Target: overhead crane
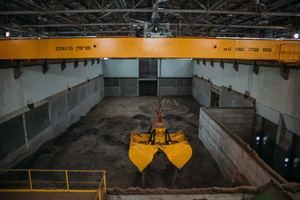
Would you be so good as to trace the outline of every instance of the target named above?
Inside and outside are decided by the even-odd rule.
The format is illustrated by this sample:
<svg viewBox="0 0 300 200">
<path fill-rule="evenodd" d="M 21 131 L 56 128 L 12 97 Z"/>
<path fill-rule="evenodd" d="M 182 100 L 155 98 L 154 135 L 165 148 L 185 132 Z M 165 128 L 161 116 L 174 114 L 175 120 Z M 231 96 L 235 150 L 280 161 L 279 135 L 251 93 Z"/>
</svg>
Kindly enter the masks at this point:
<svg viewBox="0 0 300 200">
<path fill-rule="evenodd" d="M 78 59 L 84 59 L 87 64 L 87 59 L 112 58 L 173 58 L 216 59 L 222 59 L 243 60 L 260 61 L 285 64 L 283 65 L 299 65 L 300 59 L 300 40 L 266 39 L 236 38 L 213 38 L 191 37 L 174 37 L 168 38 L 160 37 L 156 38 L 138 37 L 131 37 L 100 37 L 56 38 L 49 38 L 45 39 L 38 38 L 32 39 L 20 38 L 16 39 L 12 38 L 0 40 L 0 60 L 16 60 L 17 63 L 21 60 L 45 60 L 44 72 L 45 67 L 48 71 L 47 60 L 59 59 L 63 59 L 62 70 L 66 67 L 65 59 L 77 59 L 74 63 L 75 69 L 78 65 Z M 133 132 L 131 136 L 129 156 L 141 173 L 149 165 L 158 149 L 162 149 L 167 155 L 170 161 L 180 170 L 188 161 L 192 154 L 192 150 L 188 142 L 182 132 L 170 134 L 167 131 L 167 127 L 161 118 L 157 123 L 153 122 L 148 134 L 140 134 Z M 284 67 L 281 74 L 286 80 L 288 75 L 288 68 Z M 14 74 L 22 74 L 16 66 Z M 254 64 L 254 72 L 259 69 Z"/>
<path fill-rule="evenodd" d="M 40 59 L 44 60 L 57 59 L 104 58 L 180 58 L 223 59 L 263 61 L 278 63 L 284 63 L 288 65 L 299 65 L 300 55 L 300 40 L 268 39 L 234 38 L 215 38 L 193 37 L 159 38 L 119 37 L 91 37 L 89 38 L 79 37 L 77 38 L 51 38 L 47 39 L 39 38 L 32 39 L 20 38 L 4 39 L 0 40 L 0 60 L 25 60 Z"/>
</svg>

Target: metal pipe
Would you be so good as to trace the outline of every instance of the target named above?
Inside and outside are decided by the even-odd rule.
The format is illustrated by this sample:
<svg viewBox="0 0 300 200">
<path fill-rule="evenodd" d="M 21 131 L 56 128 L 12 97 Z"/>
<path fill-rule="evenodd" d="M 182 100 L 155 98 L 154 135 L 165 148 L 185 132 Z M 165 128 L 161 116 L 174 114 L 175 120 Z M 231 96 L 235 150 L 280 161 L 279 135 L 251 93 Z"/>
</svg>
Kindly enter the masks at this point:
<svg viewBox="0 0 300 200">
<path fill-rule="evenodd" d="M 0 15 L 12 15 L 33 14 L 42 14 L 47 15 L 63 13 L 96 13 L 113 12 L 117 13 L 132 12 L 139 12 L 144 13 L 148 12 L 152 13 L 155 12 L 155 9 L 110 9 L 104 8 L 102 9 L 95 9 L 73 10 L 54 10 L 50 13 L 47 11 L 36 11 L 38 10 L 30 11 L 0 11 Z M 215 14 L 222 14 L 243 15 L 260 15 L 279 16 L 300 16 L 300 12 L 253 12 L 243 11 L 221 10 L 213 10 L 185 9 L 158 9 L 157 12 L 164 13 L 168 12 L 187 13 L 194 13 Z"/>
</svg>

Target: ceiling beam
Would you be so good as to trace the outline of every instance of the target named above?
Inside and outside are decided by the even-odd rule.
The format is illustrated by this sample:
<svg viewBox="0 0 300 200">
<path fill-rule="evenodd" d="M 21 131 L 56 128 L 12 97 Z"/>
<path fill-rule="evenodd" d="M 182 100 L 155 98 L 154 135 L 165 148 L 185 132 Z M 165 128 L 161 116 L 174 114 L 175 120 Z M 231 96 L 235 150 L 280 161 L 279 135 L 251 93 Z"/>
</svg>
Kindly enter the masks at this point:
<svg viewBox="0 0 300 200">
<path fill-rule="evenodd" d="M 228 24 L 230 25 L 220 24 L 206 24 L 188 23 L 159 23 L 164 26 L 168 24 L 172 26 L 180 26 L 178 25 L 185 26 L 189 26 L 208 27 L 215 27 L 234 28 L 249 28 L 268 29 L 292 29 L 292 26 L 268 26 L 248 25 L 236 25 Z M 120 26 L 139 25 L 144 25 L 144 23 L 85 23 L 81 24 L 47 24 L 41 25 L 43 24 L 27 25 L 11 25 L 12 28 L 29 27 L 63 27 L 82 26 Z"/>
<path fill-rule="evenodd" d="M 43 37 L 47 37 L 48 36 L 34 31 L 32 31 L 21 29 L 14 28 L 5 26 L 5 25 L 0 24 L 0 30 L 1 28 L 4 29 L 11 31 L 26 33 L 39 36 Z"/>
<path fill-rule="evenodd" d="M 102 9 L 93 9 L 71 10 L 55 10 L 51 11 L 51 13 L 48 11 L 39 11 L 35 10 L 31 11 L 0 11 L 0 15 L 6 15 L 37 14 L 43 14 L 47 15 L 62 13 L 101 13 L 114 12 L 118 13 L 131 12 L 152 13 L 155 12 L 155 9 L 108 9 L 104 8 Z M 300 12 L 253 12 L 243 11 L 221 10 L 214 10 L 206 9 L 208 10 L 190 9 L 158 9 L 157 12 L 163 13 L 167 12 L 188 13 L 194 13 L 215 14 L 220 14 L 241 15 L 259 15 L 278 16 L 300 16 Z"/>
<path fill-rule="evenodd" d="M 211 34 L 228 35 L 259 35 L 262 33 L 258 33 L 242 32 L 223 32 L 209 31 L 211 32 L 203 31 L 181 31 L 181 33 L 185 33 L 202 34 Z M 53 32 L 56 34 L 87 34 L 104 33 L 128 33 L 133 32 L 135 31 L 125 30 L 117 30 L 113 31 L 71 31 Z M 175 30 L 171 30 L 171 32 L 175 32 Z"/>
</svg>

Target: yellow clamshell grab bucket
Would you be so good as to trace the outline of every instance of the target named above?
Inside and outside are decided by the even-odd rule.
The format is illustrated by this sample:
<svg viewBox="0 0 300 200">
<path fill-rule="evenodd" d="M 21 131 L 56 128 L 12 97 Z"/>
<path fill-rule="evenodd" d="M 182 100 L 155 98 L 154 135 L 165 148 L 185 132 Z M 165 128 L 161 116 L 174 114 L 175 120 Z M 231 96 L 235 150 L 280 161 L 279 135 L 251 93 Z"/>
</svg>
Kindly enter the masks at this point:
<svg viewBox="0 0 300 200">
<path fill-rule="evenodd" d="M 184 135 L 181 131 L 174 133 L 169 134 L 167 129 L 166 122 L 161 120 L 157 122 L 157 120 L 152 122 L 150 129 L 148 134 L 141 134 L 134 132 L 131 135 L 130 140 L 129 157 L 132 162 L 136 165 L 140 172 L 141 172 L 149 165 L 153 158 L 153 155 L 157 152 L 159 148 L 164 151 L 171 163 L 175 165 L 179 170 L 188 162 L 191 157 L 192 153 L 192 149 Z"/>
</svg>

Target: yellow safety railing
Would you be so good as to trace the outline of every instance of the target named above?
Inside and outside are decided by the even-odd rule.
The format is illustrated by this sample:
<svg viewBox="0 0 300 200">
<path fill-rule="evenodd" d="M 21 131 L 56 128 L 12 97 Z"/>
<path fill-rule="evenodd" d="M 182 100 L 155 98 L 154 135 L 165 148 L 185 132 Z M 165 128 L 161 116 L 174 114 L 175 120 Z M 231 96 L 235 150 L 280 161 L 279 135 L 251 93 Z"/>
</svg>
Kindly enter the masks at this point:
<svg viewBox="0 0 300 200">
<path fill-rule="evenodd" d="M 29 183 L 29 185 L 30 189 L 1 189 L 0 187 L 0 192 L 68 192 L 89 193 L 96 193 L 94 200 L 98 199 L 101 200 L 102 194 L 101 190 L 103 190 L 105 196 L 106 192 L 106 171 L 102 170 L 51 170 L 29 169 L 0 169 L 1 175 L 3 175 L 5 171 L 6 172 L 27 172 L 28 174 L 28 181 L 23 181 L 15 180 L 17 181 L 0 180 L 0 183 Z M 98 173 L 102 174 L 102 177 L 100 182 L 84 182 L 70 181 L 69 178 L 70 173 Z M 65 173 L 65 181 L 49 181 L 33 180 L 31 174 L 35 172 L 46 172 Z M 33 187 L 33 183 L 39 183 L 39 185 L 42 183 L 65 183 L 66 185 L 66 189 L 48 188 L 38 189 L 34 189 Z M 70 189 L 70 183 L 75 184 L 99 184 L 98 189 Z"/>
</svg>

